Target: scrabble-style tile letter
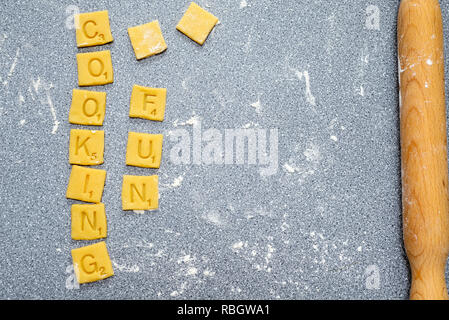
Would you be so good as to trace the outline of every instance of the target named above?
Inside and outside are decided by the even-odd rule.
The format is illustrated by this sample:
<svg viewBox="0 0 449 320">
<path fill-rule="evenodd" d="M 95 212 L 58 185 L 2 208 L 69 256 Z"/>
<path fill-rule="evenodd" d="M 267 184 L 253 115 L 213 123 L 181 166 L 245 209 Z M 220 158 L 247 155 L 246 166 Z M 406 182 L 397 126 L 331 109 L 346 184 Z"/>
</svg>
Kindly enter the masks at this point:
<svg viewBox="0 0 449 320">
<path fill-rule="evenodd" d="M 92 46 L 101 45 L 114 41 L 111 33 L 109 19 L 107 10 L 103 11 L 99 11 L 78 14 L 74 20 L 78 22 L 76 28 L 76 39 L 78 47 L 85 47 Z"/>
<path fill-rule="evenodd" d="M 77 53 L 78 80 L 79 86 L 87 86 L 102 85 L 114 82 L 113 81 L 113 72 L 111 56 L 109 49 L 108 50 L 100 51 L 85 53 Z"/>
<path fill-rule="evenodd" d="M 182 18 L 181 19 L 176 27 L 177 31 L 178 30 L 194 41 L 201 45 L 203 44 L 211 31 L 218 22 L 218 18 L 213 15 L 196 4 L 197 3 L 192 2 Z"/>
<path fill-rule="evenodd" d="M 107 224 L 105 211 L 105 207 L 103 203 L 99 203 L 97 204 L 73 204 L 71 208 L 71 236 L 73 240 L 94 240 L 96 239 L 105 238 L 107 234 Z"/>
<path fill-rule="evenodd" d="M 130 105 L 130 109 L 129 116 L 133 118 L 141 118 L 156 121 L 163 121 L 165 112 L 166 100 L 166 88 L 150 88 L 137 85 L 134 85 L 132 91 Z"/>
<path fill-rule="evenodd" d="M 126 154 L 126 164 L 132 166 L 142 167 L 147 168 L 159 168 L 160 166 L 162 150 L 163 134 L 151 134 L 143 133 L 129 132 L 128 137 L 127 149 Z"/>
<path fill-rule="evenodd" d="M 105 182 L 106 178 L 106 170 L 88 168 L 80 166 L 74 165 L 73 164 L 70 176 L 67 190 L 66 195 L 67 198 L 72 199 L 88 202 L 95 203 L 100 203 L 102 196 Z"/>
<path fill-rule="evenodd" d="M 103 241 L 94 244 L 78 248 L 71 251 L 75 274 L 79 283 L 86 283 L 93 282 L 107 278 L 114 275 L 112 265 L 105 242 Z"/>
<path fill-rule="evenodd" d="M 158 209 L 158 175 L 148 176 L 134 176 L 126 175 L 123 177 L 122 194 L 122 206 L 123 210 L 154 210 Z"/>
<path fill-rule="evenodd" d="M 94 125 L 99 126 L 103 125 L 105 115 L 106 99 L 106 92 L 101 92 L 77 89 L 73 89 L 72 94 L 72 101 L 70 110 L 69 115 L 69 122 L 73 124 L 88 125 Z"/>
<path fill-rule="evenodd" d="M 135 55 L 138 60 L 160 53 L 166 50 L 167 46 L 163 37 L 160 26 L 158 20 L 156 20 L 149 23 L 128 28 L 128 32 Z"/>
<path fill-rule="evenodd" d="M 98 165 L 104 163 L 103 153 L 104 155 L 104 131 L 99 131 L 76 129 L 71 129 L 70 133 L 69 154 L 69 164 L 90 165 Z"/>
</svg>

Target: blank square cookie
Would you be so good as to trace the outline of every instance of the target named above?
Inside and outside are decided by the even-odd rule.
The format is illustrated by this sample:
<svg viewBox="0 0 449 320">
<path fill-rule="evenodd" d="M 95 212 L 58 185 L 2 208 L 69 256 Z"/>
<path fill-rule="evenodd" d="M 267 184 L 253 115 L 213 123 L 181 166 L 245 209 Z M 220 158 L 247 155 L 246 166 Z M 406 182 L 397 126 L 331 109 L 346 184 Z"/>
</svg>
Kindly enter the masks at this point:
<svg viewBox="0 0 449 320">
<path fill-rule="evenodd" d="M 164 117 L 166 102 L 166 88 L 150 88 L 137 85 L 134 85 L 132 91 L 130 103 L 130 109 L 129 116 L 133 118 L 141 118 L 156 121 L 163 121 Z"/>
<path fill-rule="evenodd" d="M 74 165 L 73 164 L 70 176 L 66 194 L 66 198 L 77 200 L 94 203 L 100 203 L 102 196 L 105 182 L 106 178 L 106 170 L 88 168 L 80 166 Z"/>
<path fill-rule="evenodd" d="M 127 149 L 126 154 L 126 164 L 128 165 L 147 168 L 159 168 L 160 166 L 162 150 L 163 134 L 151 134 L 143 133 L 129 132 L 128 137 Z"/>
<path fill-rule="evenodd" d="M 194 41 L 201 45 L 203 44 L 211 31 L 218 21 L 218 18 L 213 15 L 196 4 L 197 3 L 192 2 L 182 18 L 181 19 L 175 28 L 184 34 Z"/>
<path fill-rule="evenodd" d="M 106 99 L 106 92 L 101 92 L 85 90 L 73 89 L 72 94 L 72 100 L 69 115 L 69 122 L 73 124 L 88 125 L 92 125 L 101 126 L 103 123 L 105 115 Z"/>
<path fill-rule="evenodd" d="M 114 41 L 111 33 L 109 19 L 107 10 L 103 11 L 90 12 L 79 14 L 75 16 L 75 21 L 77 21 L 76 32 L 76 39 L 78 47 L 84 47 L 100 45 L 108 43 Z"/>
<path fill-rule="evenodd" d="M 99 131 L 76 129 L 71 129 L 70 133 L 69 154 L 69 164 L 90 165 L 98 165 L 104 163 L 104 131 Z"/>
<path fill-rule="evenodd" d="M 114 275 L 112 265 L 105 242 L 103 241 L 94 244 L 74 249 L 71 252 L 75 274 L 77 279 L 80 284 L 85 283 L 93 282 L 107 278 Z"/>
<path fill-rule="evenodd" d="M 158 20 L 156 20 L 149 23 L 128 28 L 128 32 L 135 55 L 138 60 L 160 53 L 166 50 L 167 46 L 163 37 L 161 29 Z"/>
<path fill-rule="evenodd" d="M 78 72 L 78 80 L 79 86 L 85 86 L 102 85 L 114 82 L 113 81 L 113 72 L 111 56 L 109 49 L 104 51 L 100 51 L 85 53 L 80 53 L 76 55 L 77 60 Z"/>
<path fill-rule="evenodd" d="M 126 175 L 123 177 L 122 194 L 122 206 L 123 210 L 154 210 L 158 208 L 158 175 L 148 176 L 134 176 Z"/>
<path fill-rule="evenodd" d="M 106 220 L 105 207 L 103 203 L 99 203 L 97 204 L 73 204 L 71 208 L 71 236 L 73 240 L 93 240 L 103 238 L 105 238 L 107 234 L 107 224 Z"/>
</svg>

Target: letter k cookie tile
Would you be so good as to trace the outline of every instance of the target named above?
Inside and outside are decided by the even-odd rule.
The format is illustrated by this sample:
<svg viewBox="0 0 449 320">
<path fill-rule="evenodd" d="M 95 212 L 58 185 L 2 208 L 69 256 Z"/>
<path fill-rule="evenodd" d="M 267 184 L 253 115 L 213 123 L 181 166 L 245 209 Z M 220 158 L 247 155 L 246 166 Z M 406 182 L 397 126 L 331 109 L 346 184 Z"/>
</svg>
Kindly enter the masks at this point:
<svg viewBox="0 0 449 320">
<path fill-rule="evenodd" d="M 76 129 L 72 129 L 70 133 L 69 161 L 70 164 L 87 165 L 98 165 L 104 162 L 103 154 L 104 156 L 104 131 L 97 131 Z"/>
</svg>

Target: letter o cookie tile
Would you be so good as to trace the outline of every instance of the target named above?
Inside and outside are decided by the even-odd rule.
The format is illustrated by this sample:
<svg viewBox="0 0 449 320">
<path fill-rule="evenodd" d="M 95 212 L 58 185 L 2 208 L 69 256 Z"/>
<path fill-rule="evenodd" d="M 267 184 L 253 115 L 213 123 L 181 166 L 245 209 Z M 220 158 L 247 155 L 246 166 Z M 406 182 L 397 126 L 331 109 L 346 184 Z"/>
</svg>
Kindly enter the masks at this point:
<svg viewBox="0 0 449 320">
<path fill-rule="evenodd" d="M 102 92 L 85 90 L 73 89 L 72 94 L 72 101 L 69 114 L 69 122 L 73 124 L 88 125 L 92 125 L 101 126 L 103 123 L 105 115 L 106 101 L 106 92 Z"/>
<path fill-rule="evenodd" d="M 78 78 L 79 86 L 88 86 L 101 85 L 108 84 L 113 82 L 113 70 L 112 65 L 111 54 L 109 50 L 103 50 L 105 51 L 100 51 L 85 53 L 81 53 L 77 54 Z"/>
</svg>

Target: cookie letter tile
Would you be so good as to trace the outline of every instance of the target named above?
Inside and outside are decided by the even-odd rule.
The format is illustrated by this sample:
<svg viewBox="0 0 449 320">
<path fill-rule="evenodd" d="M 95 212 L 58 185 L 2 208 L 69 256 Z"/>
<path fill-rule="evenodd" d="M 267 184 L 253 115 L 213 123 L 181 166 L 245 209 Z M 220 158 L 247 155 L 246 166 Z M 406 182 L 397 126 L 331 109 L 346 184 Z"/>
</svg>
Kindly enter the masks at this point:
<svg viewBox="0 0 449 320">
<path fill-rule="evenodd" d="M 123 210 L 154 210 L 158 208 L 158 175 L 148 176 L 134 176 L 126 175 L 123 177 L 122 194 L 122 204 Z"/>
<path fill-rule="evenodd" d="M 114 275 L 114 273 L 109 255 L 104 241 L 94 244 L 78 248 L 71 251 L 74 268 L 77 279 L 79 283 L 86 283 L 93 282 L 107 278 Z"/>
<path fill-rule="evenodd" d="M 167 46 L 163 37 L 160 26 L 158 20 L 156 20 L 149 23 L 128 28 L 128 32 L 135 55 L 138 60 L 160 53 L 166 50 Z"/>
<path fill-rule="evenodd" d="M 106 220 L 105 207 L 103 203 L 99 203 L 97 204 L 73 204 L 71 208 L 71 236 L 73 240 L 93 240 L 103 238 L 105 238 L 107 234 L 107 224 Z"/>
<path fill-rule="evenodd" d="M 104 161 L 103 157 L 104 153 L 104 131 L 99 131 L 76 129 L 71 129 L 70 133 L 69 156 L 69 164 L 90 165 L 98 165 L 103 163 Z"/>
<path fill-rule="evenodd" d="M 156 121 L 163 121 L 164 117 L 166 102 L 166 88 L 150 88 L 137 85 L 134 85 L 132 91 L 130 105 L 130 109 L 129 116 L 133 118 L 141 118 Z"/>
<path fill-rule="evenodd" d="M 87 86 L 102 85 L 114 82 L 113 81 L 113 72 L 111 56 L 109 49 L 104 51 L 100 51 L 85 53 L 78 53 L 76 57 L 77 57 L 78 74 L 78 80 L 79 86 Z"/>
<path fill-rule="evenodd" d="M 87 202 L 96 203 L 100 203 L 102 196 L 105 182 L 106 178 L 106 170 L 88 168 L 80 166 L 74 165 L 73 164 L 70 176 L 66 194 L 66 198 L 73 199 Z"/>
<path fill-rule="evenodd" d="M 201 45 L 203 44 L 211 31 L 218 22 L 218 18 L 213 15 L 196 4 L 197 3 L 192 2 L 182 18 L 181 19 L 176 27 L 177 31 L 178 30 L 194 41 Z"/>
<path fill-rule="evenodd" d="M 69 114 L 69 122 L 73 124 L 88 125 L 92 125 L 101 126 L 103 123 L 105 115 L 106 99 L 106 92 L 101 92 L 85 90 L 73 89 L 72 94 L 72 101 Z"/>
<path fill-rule="evenodd" d="M 74 18 L 78 20 L 78 24 L 76 28 L 76 39 L 78 47 L 84 47 L 100 45 L 108 43 L 114 41 L 111 33 L 108 12 L 106 9 L 105 11 L 101 11 L 91 12 L 79 14 Z"/>
<path fill-rule="evenodd" d="M 147 168 L 159 168 L 160 166 L 162 150 L 163 134 L 149 134 L 143 133 L 129 132 L 128 137 L 127 149 L 126 154 L 126 164 L 132 166 L 142 167 Z"/>
</svg>

